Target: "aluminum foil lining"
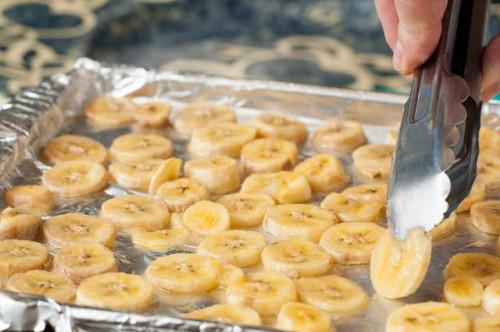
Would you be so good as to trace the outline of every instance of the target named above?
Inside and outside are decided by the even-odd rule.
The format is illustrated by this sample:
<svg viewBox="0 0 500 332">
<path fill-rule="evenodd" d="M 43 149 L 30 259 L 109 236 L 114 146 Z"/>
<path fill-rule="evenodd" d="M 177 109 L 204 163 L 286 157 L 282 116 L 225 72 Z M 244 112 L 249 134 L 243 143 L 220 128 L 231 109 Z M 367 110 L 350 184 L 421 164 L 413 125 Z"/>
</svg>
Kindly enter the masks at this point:
<svg viewBox="0 0 500 332">
<path fill-rule="evenodd" d="M 130 127 L 100 130 L 87 125 L 81 114 L 82 107 L 87 101 L 100 95 L 131 96 L 140 101 L 159 99 L 169 102 L 173 107 L 173 114 L 188 102 L 210 102 L 229 105 L 235 109 L 239 120 L 245 122 L 258 112 L 280 112 L 297 117 L 304 121 L 311 132 L 323 121 L 333 116 L 362 122 L 369 142 L 385 142 L 390 131 L 398 126 L 405 98 L 397 96 L 273 82 L 247 81 L 197 76 L 188 76 L 166 71 L 155 71 L 131 67 L 109 66 L 84 58 L 78 61 L 71 72 L 54 76 L 36 87 L 26 91 L 0 108 L 0 189 L 2 193 L 12 186 L 25 183 L 39 183 L 42 172 L 50 167 L 38 158 L 38 151 L 51 137 L 67 132 L 89 136 L 98 140 L 108 147 L 114 138 L 139 128 Z M 59 332 L 68 331 L 259 331 L 268 329 L 183 319 L 179 317 L 181 313 L 212 304 L 210 299 L 202 299 L 181 307 L 158 305 L 151 312 L 139 314 L 60 304 L 45 297 L 23 296 L 12 292 L 0 291 L 0 331 L 43 330 L 48 323 Z M 471 227 L 468 214 L 458 217 L 458 229 L 454 235 L 434 244 L 431 265 L 425 281 L 416 294 L 399 301 L 386 300 L 375 295 L 369 279 L 367 266 L 334 266 L 333 272 L 353 280 L 363 287 L 371 299 L 368 308 L 359 314 L 332 322 L 339 332 L 383 331 L 387 314 L 405 303 L 442 299 L 443 269 L 451 256 L 459 252 L 479 251 L 493 253 L 496 237 L 483 234 Z M 149 262 L 157 257 L 158 253 L 145 252 L 134 248 L 127 237 L 119 236 L 115 250 L 118 265 L 123 272 L 142 273 Z M 114 196 L 130 193 L 117 186 L 110 186 L 103 194 L 86 198 L 58 202 L 58 208 L 50 214 L 55 215 L 76 211 L 88 214 L 97 214 L 102 202 Z M 483 122 L 500 131 L 500 104 L 485 104 Z M 167 130 L 160 134 L 165 134 L 173 141 L 176 155 L 186 160 L 186 140 Z M 301 151 L 302 159 L 314 153 L 307 143 Z M 473 318 L 482 313 L 479 309 L 468 309 L 467 313 Z M 193 247 L 187 246 L 173 251 L 194 251 Z M 343 161 L 350 167 L 349 157 Z"/>
</svg>

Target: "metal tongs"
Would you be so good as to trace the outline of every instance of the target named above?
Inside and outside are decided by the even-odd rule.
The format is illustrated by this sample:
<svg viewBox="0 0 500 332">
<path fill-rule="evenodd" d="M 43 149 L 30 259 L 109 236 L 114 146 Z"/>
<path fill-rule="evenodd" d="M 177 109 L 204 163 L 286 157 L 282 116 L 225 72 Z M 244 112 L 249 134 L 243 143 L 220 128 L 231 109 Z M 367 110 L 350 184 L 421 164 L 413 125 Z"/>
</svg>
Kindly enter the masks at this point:
<svg viewBox="0 0 500 332">
<path fill-rule="evenodd" d="M 478 154 L 478 137 L 482 104 L 479 100 L 481 72 L 481 56 L 487 22 L 489 5 L 489 0 L 450 0 L 443 19 L 442 37 L 432 57 L 418 69 L 415 74 L 409 99 L 406 104 L 396 146 L 388 197 L 388 211 L 389 227 L 398 240 L 405 238 L 407 231 L 415 226 L 422 226 L 429 231 L 450 215 L 469 193 L 476 176 L 476 165 Z"/>
</svg>

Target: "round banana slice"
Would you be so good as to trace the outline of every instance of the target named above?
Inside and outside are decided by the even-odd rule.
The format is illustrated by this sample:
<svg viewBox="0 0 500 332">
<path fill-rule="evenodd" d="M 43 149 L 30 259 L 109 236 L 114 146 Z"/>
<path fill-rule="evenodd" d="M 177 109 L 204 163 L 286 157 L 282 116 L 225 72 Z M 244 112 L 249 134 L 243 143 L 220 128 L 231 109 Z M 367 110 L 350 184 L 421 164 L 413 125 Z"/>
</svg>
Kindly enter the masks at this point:
<svg viewBox="0 0 500 332">
<path fill-rule="evenodd" d="M 335 275 L 326 275 L 328 276 L 310 277 L 301 278 L 296 281 L 296 285 L 299 297 L 302 302 L 312 305 L 320 309 L 328 312 L 337 317 L 354 314 L 364 309 L 368 304 L 368 296 L 362 288 L 354 282 L 348 279 Z"/>
<path fill-rule="evenodd" d="M 327 153 L 333 153 L 338 152 L 349 153 L 358 147 L 366 143 L 366 139 L 362 125 L 360 123 L 352 121 L 346 121 L 338 119 L 331 119 L 327 124 L 317 129 L 314 133 L 312 139 L 313 146 L 317 151 Z"/>
<path fill-rule="evenodd" d="M 496 279 L 496 280 L 490 283 L 484 290 L 482 294 L 482 308 L 488 313 L 496 316 L 500 315 L 500 279 Z"/>
<path fill-rule="evenodd" d="M 128 162 L 133 161 L 141 161 L 149 159 L 162 159 L 167 158 L 173 154 L 173 147 L 171 141 L 164 137 L 158 135 L 144 134 L 127 134 L 119 137 L 114 140 L 109 150 L 111 160 L 116 161 Z"/>
<path fill-rule="evenodd" d="M 253 124 L 257 129 L 259 137 L 275 138 L 288 140 L 298 144 L 303 143 L 307 138 L 308 134 L 307 129 L 304 123 L 298 120 L 279 114 L 261 113 L 253 118 Z"/>
<path fill-rule="evenodd" d="M 151 160 L 124 162 L 114 162 L 109 167 L 109 172 L 115 182 L 120 186 L 129 189 L 144 191 L 148 190 L 150 182 L 158 168 L 161 164 L 162 160 L 151 159 Z"/>
<path fill-rule="evenodd" d="M 187 161 L 184 166 L 184 172 L 185 176 L 203 185 L 211 194 L 225 194 L 237 190 L 240 186 L 240 172 L 236 160 L 226 156 L 220 155 L 215 155 L 204 158 Z"/>
<path fill-rule="evenodd" d="M 221 271 L 218 277 L 218 283 L 217 287 L 213 289 L 209 292 L 209 296 L 217 302 L 222 303 L 226 303 L 226 290 L 229 285 L 233 283 L 242 281 L 245 275 L 242 269 L 231 264 L 225 262 L 221 262 Z"/>
<path fill-rule="evenodd" d="M 41 185 L 21 185 L 13 187 L 6 192 L 4 196 L 5 204 L 23 213 L 39 215 L 46 215 L 55 207 L 54 198 L 51 192 L 45 187 Z"/>
<path fill-rule="evenodd" d="M 86 279 L 79 285 L 76 295 L 76 303 L 80 305 L 121 310 L 140 312 L 144 312 L 153 306 L 155 301 L 154 291 L 152 285 L 144 278 L 138 275 L 116 272 L 111 272 L 93 276 Z"/>
<path fill-rule="evenodd" d="M 99 163 L 84 161 L 68 161 L 54 166 L 43 174 L 42 179 L 43 184 L 52 192 L 59 195 L 68 197 L 83 196 L 98 192 L 99 191 L 106 187 L 108 179 L 107 173 L 104 167 Z"/>
<path fill-rule="evenodd" d="M 427 236 L 433 241 L 438 241 L 443 239 L 451 235 L 455 232 L 457 226 L 457 220 L 456 222 L 457 217 L 455 213 L 452 213 L 449 217 L 445 219 L 431 230 L 427 232 Z"/>
<path fill-rule="evenodd" d="M 83 280 L 89 277 L 103 273 L 118 271 L 118 266 L 116 265 L 115 258 L 112 251 L 102 245 L 94 243 L 89 243 L 83 244 L 77 243 L 67 245 L 61 248 L 55 257 L 53 263 L 54 270 L 63 274 L 70 278 L 74 283 L 78 284 Z"/>
<path fill-rule="evenodd" d="M 473 225 L 481 231 L 489 234 L 500 235 L 500 200 L 489 200 L 481 202 L 474 203 L 470 209 L 470 213 Z"/>
<path fill-rule="evenodd" d="M 480 317 L 474 320 L 473 325 L 473 331 L 476 332 L 498 332 L 500 328 L 500 317 L 496 316 L 483 316 L 485 317 Z"/>
<path fill-rule="evenodd" d="M 135 120 L 138 124 L 142 126 L 155 127 L 162 127 L 167 125 L 169 116 L 171 110 L 171 106 L 165 102 L 150 102 L 142 104 L 137 104 L 134 108 L 132 114 Z"/>
<path fill-rule="evenodd" d="M 484 286 L 488 286 L 493 281 L 500 278 L 500 257 L 483 253 L 461 253 L 453 256 L 448 263 L 444 271 L 445 280 L 456 276 L 466 277 L 464 276 L 471 277 L 481 282 Z"/>
<path fill-rule="evenodd" d="M 259 314 L 251 308 L 241 305 L 221 304 L 218 304 L 198 310 L 183 315 L 184 318 L 191 319 L 206 320 L 227 323 L 245 325 L 255 325 L 257 326 L 262 324 Z"/>
<path fill-rule="evenodd" d="M 147 250 L 158 252 L 162 252 L 174 247 L 178 247 L 183 245 L 187 243 L 189 238 L 190 233 L 187 229 L 181 228 L 175 229 L 168 229 L 152 231 L 144 230 L 138 230 L 132 234 L 132 241 L 135 246 Z"/>
<path fill-rule="evenodd" d="M 47 248 L 43 244 L 27 240 L 14 240 L 10 239 L 0 241 L 0 277 L 4 278 L 9 277 L 14 274 L 36 269 L 44 269 L 49 261 L 49 253 Z"/>
<path fill-rule="evenodd" d="M 186 293 L 205 292 L 217 286 L 218 281 L 218 277 L 221 272 L 221 265 L 217 260 L 193 254 L 180 253 L 161 257 L 152 262 L 145 271 L 145 275 L 152 284 L 161 291 L 179 293 Z"/>
<path fill-rule="evenodd" d="M 78 243 L 82 244 L 91 243 L 101 244 L 112 249 L 116 239 L 116 232 L 112 224 L 106 220 L 95 216 L 90 216 L 77 213 L 69 213 L 62 215 L 56 216 L 49 219 L 44 223 L 43 228 L 44 239 L 49 247 L 56 250 L 63 246 Z"/>
<path fill-rule="evenodd" d="M 280 139 L 266 138 L 257 139 L 246 144 L 241 151 L 241 161 L 244 172 L 248 174 L 257 173 L 266 173 L 292 169 L 297 163 L 299 159 L 297 146 L 293 142 Z"/>
<path fill-rule="evenodd" d="M 170 219 L 170 214 L 165 204 L 156 198 L 144 196 L 132 195 L 123 195 L 108 200 L 101 205 L 100 216 L 111 221 L 117 230 L 125 232 L 132 232 L 138 229 L 149 230 L 156 230 L 165 228 L 168 224 Z"/>
<path fill-rule="evenodd" d="M 296 172 L 286 171 L 281 172 L 261 174 L 254 174 L 247 177 L 243 183 L 240 191 L 243 193 L 264 193 L 269 195 L 274 198 L 277 202 L 282 204 L 289 203 L 298 203 L 308 201 L 311 197 L 311 189 L 306 177 Z"/>
<path fill-rule="evenodd" d="M 278 314 L 276 327 L 283 330 L 290 331 L 317 332 L 336 332 L 335 328 L 332 329 L 330 315 L 310 305 L 296 302 L 291 302 L 282 306 Z"/>
<path fill-rule="evenodd" d="M 240 228 L 257 227 L 263 222 L 264 216 L 269 208 L 275 205 L 274 200 L 269 195 L 262 193 L 234 193 L 236 194 L 225 195 L 218 200 L 219 203 L 225 206 L 230 216 L 231 226 L 233 228 Z"/>
<path fill-rule="evenodd" d="M 495 176 L 498 177 L 500 176 L 500 153 L 496 152 L 491 152 L 494 150 L 490 150 L 488 151 L 483 153 L 479 155 L 479 163 L 478 168 L 479 166 L 479 171 L 482 173 L 490 174 Z"/>
<path fill-rule="evenodd" d="M 70 161 L 86 161 L 95 162 L 103 164 L 107 161 L 107 151 L 103 145 L 97 141 L 88 137 L 73 135 L 64 135 L 55 138 L 49 141 L 42 151 L 42 156 L 48 163 L 52 165 Z"/>
<path fill-rule="evenodd" d="M 348 197 L 347 195 L 336 193 L 331 193 L 321 202 L 320 206 L 324 209 L 336 214 L 342 222 L 368 222 L 377 223 L 381 221 L 385 214 L 385 204 L 381 201 L 365 201 L 357 199 L 353 197 Z"/>
<path fill-rule="evenodd" d="M 211 235 L 202 240 L 197 250 L 197 255 L 212 257 L 239 267 L 247 267 L 259 263 L 260 259 L 260 255 L 263 249 L 266 245 L 264 237 L 259 232 L 240 230 L 227 230 L 214 235 Z"/>
<path fill-rule="evenodd" d="M 161 163 L 156 170 L 151 178 L 148 189 L 148 193 L 152 194 L 156 194 L 160 186 L 166 182 L 171 181 L 178 179 L 181 175 L 182 160 L 178 158 L 171 157 Z"/>
<path fill-rule="evenodd" d="M 15 274 L 9 278 L 6 284 L 6 290 L 28 294 L 41 295 L 53 298 L 55 300 L 62 303 L 70 303 L 74 300 L 77 288 L 71 280 L 65 276 L 58 273 L 41 270 L 32 270 L 27 272 Z"/>
<path fill-rule="evenodd" d="M 229 229 L 230 223 L 229 213 L 223 205 L 209 201 L 204 200 L 195 203 L 186 209 L 183 215 L 182 220 L 184 225 L 193 232 L 202 235 L 212 235 L 220 233 L 225 230 Z"/>
<path fill-rule="evenodd" d="M 425 302 L 406 305 L 391 312 L 387 319 L 385 331 L 388 332 L 414 331 L 439 332 L 443 331 L 464 332 L 469 332 L 471 327 L 470 321 L 464 313 L 458 309 L 446 303 L 440 302 Z"/>
<path fill-rule="evenodd" d="M 296 238 L 318 242 L 323 232 L 339 221 L 333 213 L 311 204 L 284 204 L 269 208 L 264 220 L 263 229 L 271 234 L 278 239 L 283 240 L 285 239 Z"/>
<path fill-rule="evenodd" d="M 104 127 L 114 127 L 127 125 L 134 122 L 134 118 L 131 112 L 133 107 L 132 103 L 129 99 L 123 98 L 99 97 L 87 103 L 84 109 L 84 113 L 87 119 L 93 124 Z"/>
<path fill-rule="evenodd" d="M 334 258 L 335 262 L 348 265 L 366 264 L 369 263 L 372 251 L 376 243 L 381 237 L 385 230 L 384 228 L 373 223 L 365 222 L 354 222 L 350 223 L 341 223 L 333 226 L 322 234 L 319 245 Z"/>
<path fill-rule="evenodd" d="M 163 184 L 157 190 L 156 196 L 165 203 L 170 211 L 181 212 L 196 202 L 210 198 L 209 197 L 209 192 L 204 186 L 193 180 L 185 178 L 181 178 L 176 180 L 170 181 Z"/>
<path fill-rule="evenodd" d="M 203 103 L 194 103 L 186 106 L 177 114 L 174 120 L 174 129 L 183 134 L 191 134 L 196 129 L 210 124 L 229 123 L 233 123 L 237 121 L 235 113 L 230 107 L 223 105 L 218 105 Z"/>
<path fill-rule="evenodd" d="M 500 134 L 497 130 L 491 129 L 485 126 L 480 127 L 479 137 L 480 151 L 486 151 L 492 149 L 498 148 L 500 144 Z"/>
<path fill-rule="evenodd" d="M 350 182 L 350 176 L 346 173 L 342 162 L 336 157 L 324 154 L 320 154 L 303 161 L 295 167 L 294 171 L 305 176 L 309 182 L 310 185 L 313 192 L 324 192 L 337 191 L 345 187 Z"/>
<path fill-rule="evenodd" d="M 431 257 L 432 242 L 425 234 L 424 229 L 419 226 L 408 231 L 406 239 L 402 241 L 397 241 L 389 231 L 383 234 L 372 251 L 370 263 L 370 278 L 375 291 L 382 296 L 391 299 L 401 298 L 414 293 L 422 283 L 428 269 Z"/>
<path fill-rule="evenodd" d="M 387 180 L 390 176 L 392 164 L 392 157 L 394 150 L 394 146 L 389 144 L 369 144 L 358 148 L 352 153 L 353 163 L 356 170 L 361 176 L 369 179 L 382 180 Z"/>
<path fill-rule="evenodd" d="M 263 316 L 274 315 L 278 313 L 282 305 L 292 301 L 296 301 L 297 298 L 295 286 L 292 280 L 286 276 L 280 273 L 272 271 L 263 271 L 245 275 L 244 279 L 238 282 L 231 283 L 226 290 L 226 296 L 228 304 L 244 305 L 248 306 Z"/>
<path fill-rule="evenodd" d="M 17 209 L 7 208 L 0 213 L 0 240 L 12 239 L 27 240 L 34 240 L 37 236 L 41 221 L 39 216 L 20 213 Z"/>
<path fill-rule="evenodd" d="M 478 202 L 485 200 L 486 192 L 486 188 L 484 183 L 478 182 L 476 181 L 473 185 L 469 194 L 460 204 L 455 211 L 456 213 L 460 213 L 469 211 L 472 205 Z"/>
<path fill-rule="evenodd" d="M 462 276 L 463 277 L 453 277 L 449 279 L 445 282 L 443 291 L 446 301 L 451 304 L 457 306 L 477 306 L 481 304 L 482 297 L 483 293 L 483 285 L 478 281 L 470 277 Z"/>
<path fill-rule="evenodd" d="M 376 201 L 383 202 L 384 205 L 386 205 L 387 198 L 387 184 L 383 183 L 371 183 L 369 184 L 364 184 L 352 186 L 347 188 L 341 192 L 343 195 L 348 197 L 357 201 L 366 201 L 371 202 Z"/>
<path fill-rule="evenodd" d="M 292 278 L 308 276 L 315 276 L 324 274 L 329 271 L 333 264 L 331 257 L 316 244 L 307 240 L 297 239 L 287 239 L 289 240 L 279 241 L 264 248 L 262 252 L 262 263 L 265 269 L 278 271 Z"/>
</svg>

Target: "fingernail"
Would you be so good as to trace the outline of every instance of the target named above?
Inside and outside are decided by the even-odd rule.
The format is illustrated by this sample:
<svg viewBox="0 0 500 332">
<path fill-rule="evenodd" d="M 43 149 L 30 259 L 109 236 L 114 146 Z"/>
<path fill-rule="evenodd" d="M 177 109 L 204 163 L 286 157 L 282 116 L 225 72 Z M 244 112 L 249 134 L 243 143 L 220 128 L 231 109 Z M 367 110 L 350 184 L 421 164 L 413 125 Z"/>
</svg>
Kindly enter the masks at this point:
<svg viewBox="0 0 500 332">
<path fill-rule="evenodd" d="M 481 92 L 481 100 L 483 101 L 487 101 L 493 97 L 498 93 L 500 93 L 500 82 L 495 82 L 482 89 Z"/>
<path fill-rule="evenodd" d="M 402 66 L 402 57 L 403 57 L 401 45 L 399 41 L 396 44 L 396 45 L 393 56 L 393 66 L 396 71 L 401 72 Z"/>
</svg>

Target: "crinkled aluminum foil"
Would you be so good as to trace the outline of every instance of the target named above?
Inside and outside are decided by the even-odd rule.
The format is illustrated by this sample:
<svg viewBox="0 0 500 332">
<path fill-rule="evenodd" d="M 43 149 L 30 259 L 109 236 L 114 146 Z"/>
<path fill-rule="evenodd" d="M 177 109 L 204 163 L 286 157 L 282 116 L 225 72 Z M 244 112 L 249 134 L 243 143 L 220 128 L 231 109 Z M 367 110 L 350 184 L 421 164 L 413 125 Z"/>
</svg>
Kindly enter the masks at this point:
<svg viewBox="0 0 500 332">
<path fill-rule="evenodd" d="M 272 82 L 244 81 L 196 76 L 186 76 L 170 72 L 158 72 L 128 67 L 109 67 L 88 59 L 80 59 L 70 73 L 58 75 L 25 92 L 0 108 L 0 188 L 2 192 L 14 185 L 25 183 L 38 183 L 43 170 L 49 167 L 36 157 L 39 149 L 53 136 L 66 132 L 90 136 L 109 146 L 114 138 L 135 128 L 97 130 L 87 125 L 81 115 L 82 106 L 90 99 L 106 94 L 118 97 L 128 95 L 140 99 L 161 99 L 170 102 L 176 112 L 184 103 L 206 101 L 234 106 L 240 120 L 245 121 L 257 112 L 266 111 L 282 112 L 302 119 L 312 131 L 321 121 L 335 115 L 364 123 L 369 142 L 385 142 L 389 131 L 398 125 L 405 97 Z M 43 297 L 23 296 L 9 292 L 0 292 L 0 331 L 43 330 L 46 324 L 50 324 L 58 331 L 172 331 L 262 331 L 262 329 L 177 318 L 186 308 L 161 305 L 148 314 L 137 314 L 60 304 Z M 460 216 L 458 230 L 453 236 L 434 244 L 431 265 L 425 281 L 416 294 L 399 301 L 386 300 L 375 295 L 369 279 L 367 266 L 351 267 L 336 265 L 334 272 L 358 282 L 367 292 L 371 299 L 369 307 L 358 315 L 334 321 L 337 330 L 353 332 L 383 331 L 387 314 L 404 303 L 442 299 L 442 271 L 451 256 L 459 252 L 479 251 L 493 253 L 496 237 L 481 234 L 470 225 L 468 216 Z M 142 273 L 146 265 L 156 256 L 135 249 L 126 237 L 120 236 L 115 251 L 119 266 L 124 272 Z M 128 192 L 112 185 L 101 195 L 88 198 L 63 201 L 52 215 L 76 211 L 96 215 L 102 202 L 111 197 Z M 485 105 L 484 122 L 500 130 L 500 104 Z M 173 142 L 177 155 L 185 159 L 185 140 L 169 131 L 165 132 Z M 190 309 L 208 305 L 207 300 L 191 304 Z M 482 314 L 478 308 L 466 311 L 473 317 Z M 307 144 L 302 150 L 303 157 L 313 153 Z M 189 251 L 194 248 L 178 248 Z"/>
</svg>

